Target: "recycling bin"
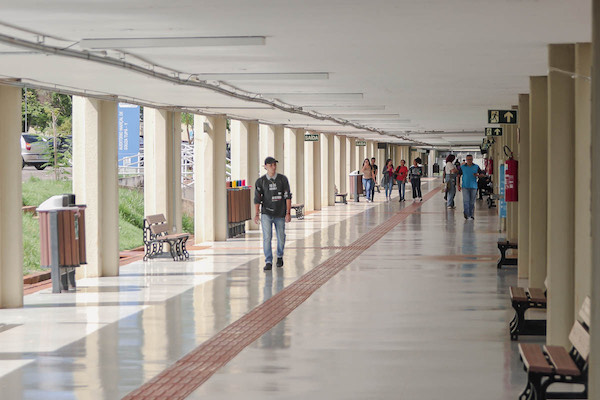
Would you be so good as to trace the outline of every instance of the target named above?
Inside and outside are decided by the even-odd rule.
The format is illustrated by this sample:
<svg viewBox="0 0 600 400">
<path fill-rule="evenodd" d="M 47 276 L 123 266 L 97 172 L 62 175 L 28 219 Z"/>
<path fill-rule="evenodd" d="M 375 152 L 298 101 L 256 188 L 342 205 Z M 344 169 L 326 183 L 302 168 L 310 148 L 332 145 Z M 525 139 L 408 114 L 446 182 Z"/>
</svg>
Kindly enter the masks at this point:
<svg viewBox="0 0 600 400">
<path fill-rule="evenodd" d="M 53 196 L 42 203 L 37 209 L 40 225 L 41 267 L 51 269 L 52 287 L 52 293 L 59 293 L 76 288 L 75 271 L 81 264 L 86 264 L 85 223 L 85 205 L 75 205 L 75 196 L 71 194 Z"/>
<path fill-rule="evenodd" d="M 359 200 L 360 194 L 364 194 L 364 192 L 362 182 L 362 174 L 358 173 L 358 171 L 356 171 L 349 174 L 350 180 L 350 192 L 355 200 L 355 202 L 359 202 Z"/>
</svg>

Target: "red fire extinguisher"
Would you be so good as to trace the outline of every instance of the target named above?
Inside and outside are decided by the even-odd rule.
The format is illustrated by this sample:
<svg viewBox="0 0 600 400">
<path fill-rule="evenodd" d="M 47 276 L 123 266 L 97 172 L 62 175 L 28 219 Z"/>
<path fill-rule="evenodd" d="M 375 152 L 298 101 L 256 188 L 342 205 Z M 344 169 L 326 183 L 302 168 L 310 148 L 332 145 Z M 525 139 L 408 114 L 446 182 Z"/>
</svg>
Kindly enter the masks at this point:
<svg viewBox="0 0 600 400">
<path fill-rule="evenodd" d="M 485 164 L 486 174 L 489 175 L 493 175 L 493 166 L 494 160 L 491 158 L 485 160 Z"/>
<path fill-rule="evenodd" d="M 510 153 L 510 157 L 506 160 L 505 183 L 505 201 L 510 202 L 518 202 L 518 161 L 513 158 L 513 154 L 509 147 L 505 145 L 504 152 L 508 157 L 507 148 Z"/>
</svg>

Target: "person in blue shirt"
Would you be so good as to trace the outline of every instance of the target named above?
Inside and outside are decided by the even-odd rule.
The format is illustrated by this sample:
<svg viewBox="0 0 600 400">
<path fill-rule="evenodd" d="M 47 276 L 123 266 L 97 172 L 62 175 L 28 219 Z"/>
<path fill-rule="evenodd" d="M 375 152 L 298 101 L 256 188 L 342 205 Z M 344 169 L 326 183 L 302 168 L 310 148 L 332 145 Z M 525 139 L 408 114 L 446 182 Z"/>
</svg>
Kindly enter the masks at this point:
<svg viewBox="0 0 600 400">
<path fill-rule="evenodd" d="M 478 165 L 473 163 L 473 155 L 467 155 L 466 160 L 466 164 L 462 165 L 459 171 L 458 182 L 458 190 L 462 192 L 463 196 L 464 214 L 464 219 L 474 219 L 474 208 L 478 185 L 477 182 L 477 178 L 485 175 Z"/>
</svg>

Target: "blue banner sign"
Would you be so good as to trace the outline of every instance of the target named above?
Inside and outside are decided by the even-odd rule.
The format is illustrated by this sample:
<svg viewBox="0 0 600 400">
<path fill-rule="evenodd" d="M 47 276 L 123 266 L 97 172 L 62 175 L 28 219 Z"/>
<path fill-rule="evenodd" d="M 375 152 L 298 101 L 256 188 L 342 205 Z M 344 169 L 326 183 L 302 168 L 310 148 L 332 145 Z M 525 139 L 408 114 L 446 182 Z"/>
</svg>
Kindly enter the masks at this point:
<svg viewBox="0 0 600 400">
<path fill-rule="evenodd" d="M 500 171 L 499 183 L 500 185 L 499 189 L 500 203 L 499 210 L 499 214 L 500 218 L 507 218 L 507 205 L 505 199 L 505 164 L 501 163 L 499 167 Z"/>
<path fill-rule="evenodd" d="M 123 103 L 119 103 L 118 108 L 118 152 L 119 166 L 127 166 L 138 161 L 137 156 L 139 152 L 140 132 L 140 106 Z M 131 158 L 124 160 L 123 159 L 129 157 Z"/>
</svg>

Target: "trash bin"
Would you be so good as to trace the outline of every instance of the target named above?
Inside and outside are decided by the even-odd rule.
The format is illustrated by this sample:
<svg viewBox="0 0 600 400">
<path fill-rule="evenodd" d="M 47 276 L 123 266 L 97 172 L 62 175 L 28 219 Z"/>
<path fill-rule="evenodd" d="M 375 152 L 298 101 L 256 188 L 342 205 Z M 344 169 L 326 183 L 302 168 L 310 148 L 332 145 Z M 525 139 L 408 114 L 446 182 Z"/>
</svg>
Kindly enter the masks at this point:
<svg viewBox="0 0 600 400">
<path fill-rule="evenodd" d="M 349 174 L 350 180 L 350 192 L 355 200 L 355 202 L 359 202 L 360 193 L 361 194 L 365 193 L 364 192 L 362 182 L 362 174 L 361 174 L 357 171 L 356 171 Z"/>
<path fill-rule="evenodd" d="M 39 216 L 41 253 L 41 267 L 51 268 L 52 288 L 53 293 L 60 293 L 76 287 L 75 278 L 75 269 L 86 262 L 85 229 L 85 205 L 75 205 L 75 196 L 71 194 L 65 194 L 51 197 L 40 205 L 37 210 Z"/>
</svg>

